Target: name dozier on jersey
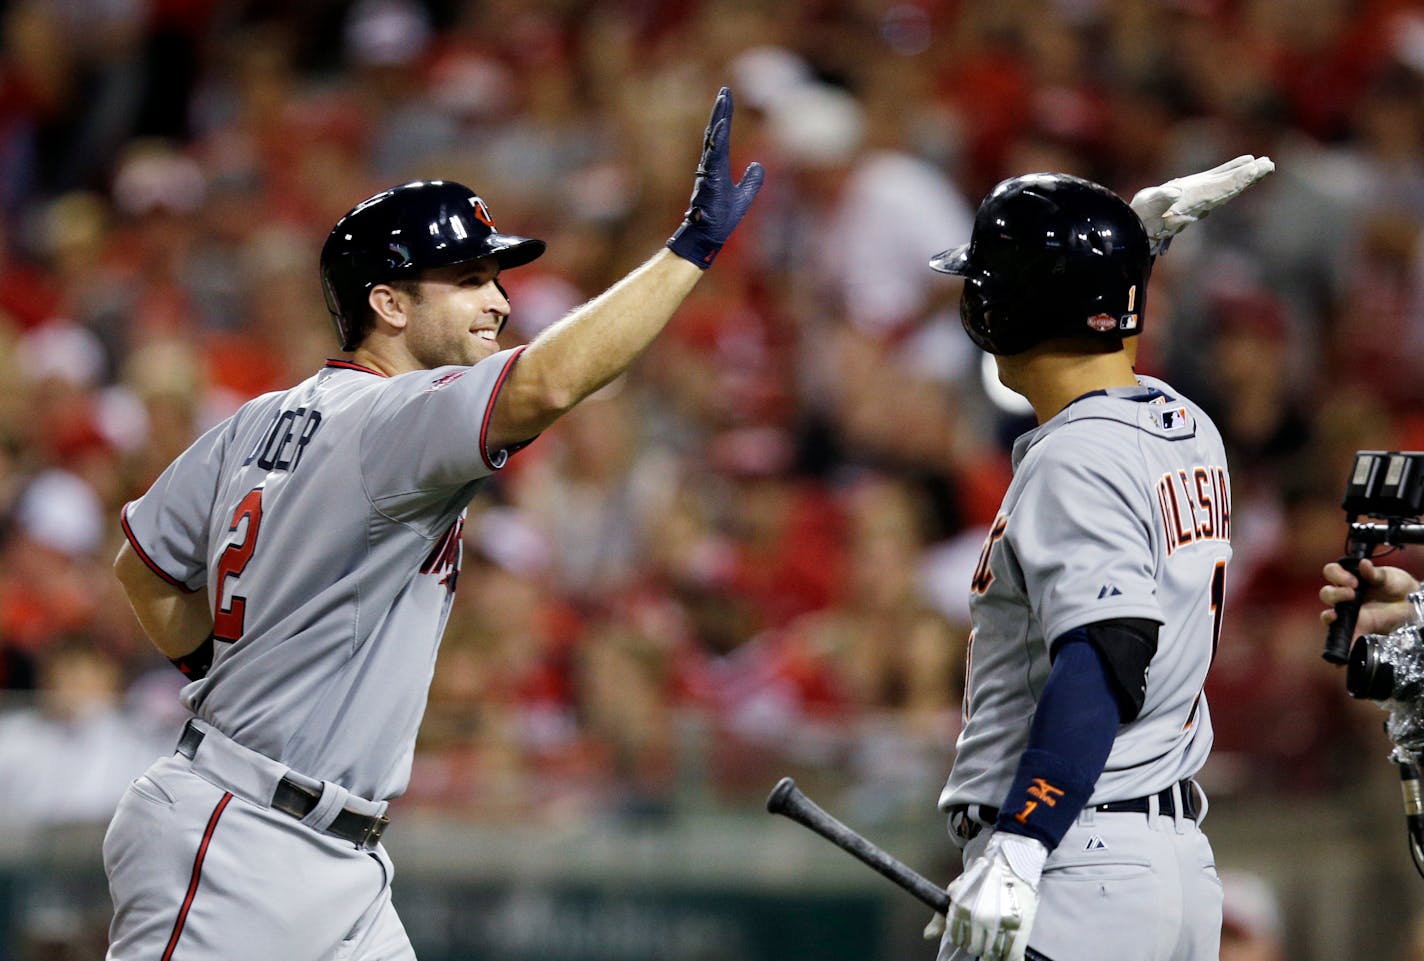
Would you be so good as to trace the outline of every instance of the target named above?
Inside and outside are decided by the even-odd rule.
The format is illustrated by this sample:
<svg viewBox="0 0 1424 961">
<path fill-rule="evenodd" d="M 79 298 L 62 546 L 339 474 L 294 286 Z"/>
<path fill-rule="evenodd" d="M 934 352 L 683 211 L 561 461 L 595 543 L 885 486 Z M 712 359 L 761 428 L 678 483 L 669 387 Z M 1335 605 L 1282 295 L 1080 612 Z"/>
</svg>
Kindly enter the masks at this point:
<svg viewBox="0 0 1424 961">
<path fill-rule="evenodd" d="M 243 463 L 244 468 L 255 461 L 264 470 L 295 470 L 307 445 L 321 424 L 322 416 L 318 410 L 299 407 L 291 410 L 281 410 L 275 415 L 271 426 Z M 299 435 L 296 430 L 298 419 L 304 419 Z"/>
</svg>

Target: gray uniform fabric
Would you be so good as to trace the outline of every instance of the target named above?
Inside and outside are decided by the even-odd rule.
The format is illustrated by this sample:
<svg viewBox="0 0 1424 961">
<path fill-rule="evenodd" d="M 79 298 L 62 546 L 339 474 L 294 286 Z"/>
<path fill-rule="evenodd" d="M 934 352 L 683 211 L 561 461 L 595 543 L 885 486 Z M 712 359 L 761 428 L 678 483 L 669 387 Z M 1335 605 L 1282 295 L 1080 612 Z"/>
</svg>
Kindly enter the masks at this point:
<svg viewBox="0 0 1424 961">
<path fill-rule="evenodd" d="M 122 516 L 131 547 L 158 576 L 187 591 L 207 590 L 214 607 L 215 658 L 209 674 L 183 688 L 182 697 L 206 735 L 192 763 L 180 756 L 162 759 L 131 787 L 110 825 L 105 851 L 115 912 L 110 958 L 167 957 L 186 930 L 181 957 L 238 958 L 218 915 L 261 904 L 289 903 L 293 919 L 322 909 L 328 897 L 303 879 L 321 875 L 340 891 L 342 875 L 372 896 L 358 903 L 341 935 L 353 957 L 408 957 L 409 947 L 389 905 L 389 864 L 379 847 L 370 851 L 320 833 L 341 809 L 375 815 L 407 786 L 416 736 L 460 568 L 463 513 L 482 481 L 504 464 L 509 451 L 487 451 L 486 434 L 495 396 L 521 349 L 498 353 L 472 367 L 450 367 L 391 376 L 338 360 L 294 388 L 255 399 L 193 443 Z M 294 830 L 310 864 L 274 864 L 213 879 L 213 866 L 265 857 L 267 833 L 292 838 Z M 304 824 L 271 807 L 273 785 L 285 774 L 323 799 Z M 157 807 L 163 824 L 192 843 L 182 884 L 173 883 L 173 837 L 151 845 Z M 298 957 L 294 941 L 256 957 Z M 310 958 L 329 957 L 338 946 L 318 938 Z M 360 918 L 379 934 L 348 939 Z M 200 847 L 209 873 L 200 886 L 194 860 Z"/>
<path fill-rule="evenodd" d="M 1220 434 L 1202 411 L 1161 381 L 1140 377 L 1140 386 L 1091 393 L 1017 440 L 1013 453 L 1014 477 L 986 543 L 971 587 L 972 631 L 962 729 L 952 772 L 940 797 L 941 809 L 1002 805 L 1027 742 L 1029 724 L 1049 672 L 1049 643 L 1069 630 L 1111 618 L 1146 618 L 1161 623 L 1158 648 L 1148 671 L 1145 702 L 1138 717 L 1121 727 L 1083 817 L 1113 826 L 1109 834 L 1075 828 L 1049 857 L 1042 880 L 1040 911 L 1029 945 L 1054 961 L 1162 958 L 1189 961 L 1215 958 L 1221 892 L 1205 839 L 1191 820 L 1139 814 L 1093 812 L 1094 805 L 1152 796 L 1199 772 L 1211 748 L 1211 721 L 1202 690 L 1219 638 L 1231 528 L 1229 476 Z M 1135 938 L 1128 953 L 1100 953 L 1102 932 L 1136 923 L 1144 873 L 1155 876 L 1168 892 L 1153 912 L 1177 920 L 1180 942 L 1162 932 Z M 990 833 L 984 830 L 965 860 L 972 860 Z M 1162 845 L 1180 838 L 1180 851 Z"/>
<path fill-rule="evenodd" d="M 480 481 L 504 463 L 504 452 L 489 456 L 482 447 L 484 416 L 514 354 L 505 351 L 471 368 L 446 368 L 387 377 L 336 362 L 292 390 L 260 397 L 208 432 L 172 464 L 142 498 L 126 506 L 123 523 L 131 543 L 160 573 L 189 590 L 207 589 L 218 611 L 216 657 L 209 675 L 185 688 L 182 699 L 197 715 L 246 746 L 310 776 L 342 784 L 358 796 L 392 798 L 404 789 L 435 658 L 459 571 L 461 518 Z M 241 637 L 222 639 L 223 617 L 237 605 L 241 608 Z"/>
</svg>

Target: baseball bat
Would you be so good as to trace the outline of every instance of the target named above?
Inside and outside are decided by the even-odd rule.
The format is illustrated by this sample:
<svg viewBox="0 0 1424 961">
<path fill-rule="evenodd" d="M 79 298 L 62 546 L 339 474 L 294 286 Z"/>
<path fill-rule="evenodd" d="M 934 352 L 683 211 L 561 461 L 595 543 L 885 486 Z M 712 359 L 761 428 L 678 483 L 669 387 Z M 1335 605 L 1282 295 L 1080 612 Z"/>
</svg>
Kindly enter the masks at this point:
<svg viewBox="0 0 1424 961">
<path fill-rule="evenodd" d="M 937 913 L 946 914 L 949 906 L 949 899 L 945 889 L 933 883 L 826 812 L 805 795 L 791 777 L 783 777 L 767 798 L 766 806 L 770 813 L 783 815 L 820 835 L 878 872 L 917 898 Z"/>
<path fill-rule="evenodd" d="M 768 812 L 783 815 L 822 836 L 875 870 L 914 896 L 937 913 L 947 915 L 950 903 L 947 892 L 823 810 L 801 791 L 791 777 L 783 777 L 766 800 Z M 1025 961 L 1052 961 L 1048 957 L 1028 946 L 1025 952 Z"/>
</svg>

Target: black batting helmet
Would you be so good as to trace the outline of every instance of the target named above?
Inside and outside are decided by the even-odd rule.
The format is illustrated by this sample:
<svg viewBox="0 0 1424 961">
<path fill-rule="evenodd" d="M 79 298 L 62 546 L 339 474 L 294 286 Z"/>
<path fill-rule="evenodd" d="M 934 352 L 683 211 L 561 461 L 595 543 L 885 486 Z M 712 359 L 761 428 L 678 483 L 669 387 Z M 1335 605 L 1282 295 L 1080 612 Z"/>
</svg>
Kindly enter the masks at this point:
<svg viewBox="0 0 1424 961">
<path fill-rule="evenodd" d="M 1090 181 L 1060 173 L 1039 173 L 1012 178 L 997 185 L 978 208 L 969 244 L 940 253 L 929 261 L 932 269 L 966 278 L 960 306 L 962 325 L 976 345 L 992 354 L 1018 354 L 1046 340 L 1066 337 L 1110 344 L 1139 333 L 1152 260 L 1145 228 L 1131 207 L 1115 193 Z"/>
<path fill-rule="evenodd" d="M 502 270 L 523 265 L 539 257 L 545 250 L 545 241 L 499 233 L 484 201 L 469 188 L 453 181 L 411 181 L 388 189 L 358 204 L 335 224 L 321 251 L 320 266 L 327 305 L 343 350 L 353 350 L 363 336 L 368 296 L 374 285 L 404 278 L 415 279 L 421 271 L 494 256 Z"/>
</svg>

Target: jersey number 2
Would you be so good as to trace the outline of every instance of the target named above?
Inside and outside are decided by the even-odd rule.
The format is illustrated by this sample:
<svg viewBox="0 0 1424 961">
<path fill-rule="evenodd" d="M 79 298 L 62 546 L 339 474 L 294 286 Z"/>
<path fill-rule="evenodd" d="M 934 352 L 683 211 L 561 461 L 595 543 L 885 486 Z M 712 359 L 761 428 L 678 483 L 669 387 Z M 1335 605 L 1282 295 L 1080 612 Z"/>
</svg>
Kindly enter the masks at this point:
<svg viewBox="0 0 1424 961">
<path fill-rule="evenodd" d="M 249 491 L 239 503 L 230 522 L 229 531 L 235 533 L 245 518 L 248 524 L 242 541 L 229 545 L 223 552 L 218 563 L 216 586 L 218 593 L 218 605 L 214 615 L 213 633 L 216 640 L 235 642 L 241 638 L 244 627 L 246 598 L 237 594 L 235 585 L 226 605 L 222 605 L 222 597 L 227 588 L 228 578 L 239 579 L 254 552 L 262 515 L 262 487 Z"/>
</svg>

